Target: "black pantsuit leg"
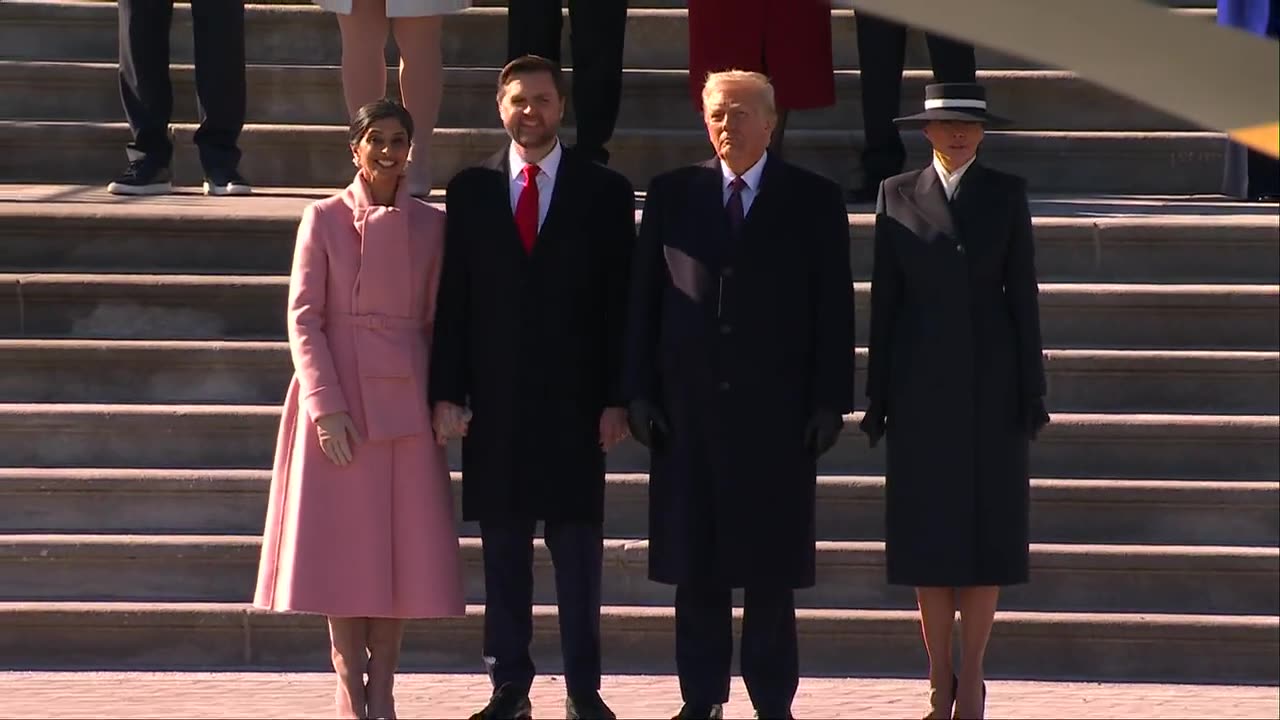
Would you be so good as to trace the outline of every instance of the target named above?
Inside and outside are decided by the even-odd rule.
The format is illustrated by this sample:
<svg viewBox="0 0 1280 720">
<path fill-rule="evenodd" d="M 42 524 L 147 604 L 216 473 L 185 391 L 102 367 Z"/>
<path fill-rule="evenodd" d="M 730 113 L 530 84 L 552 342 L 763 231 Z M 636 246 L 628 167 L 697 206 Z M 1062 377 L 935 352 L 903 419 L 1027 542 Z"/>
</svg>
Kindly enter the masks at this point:
<svg viewBox="0 0 1280 720">
<path fill-rule="evenodd" d="M 532 608 L 533 578 L 532 574 L 534 521 L 480 524 L 485 581 L 485 607 L 483 653 L 488 672 L 495 688 L 509 683 L 528 692 L 536 671 L 529 650 L 532 637 Z"/>
<path fill-rule="evenodd" d="M 505 523 L 485 522 L 480 523 L 484 560 L 486 605 L 484 629 L 484 657 L 494 687 L 509 683 L 526 692 L 531 686 L 536 670 L 529 651 L 532 638 L 533 560 L 533 540 L 535 524 L 532 520 Z M 571 696 L 588 696 L 599 689 L 601 680 L 600 615 L 603 530 L 601 523 L 567 523 L 547 522 L 544 535 L 554 566 L 562 649 L 567 690 Z"/>
<path fill-rule="evenodd" d="M 194 137 L 205 174 L 236 170 L 240 159 L 238 140 L 245 120 L 246 100 L 244 20 L 244 0 L 193 0 L 192 5 L 194 35 L 195 77 L 201 123 Z"/>
<path fill-rule="evenodd" d="M 573 96 L 577 133 L 576 148 L 593 161 L 607 163 L 609 154 L 605 147 L 614 132 L 620 106 L 625 34 L 627 18 L 627 0 L 569 0 L 571 40 L 573 59 Z"/>
<path fill-rule="evenodd" d="M 573 81 L 572 100 L 576 118 L 577 138 L 576 149 L 594 161 L 607 162 L 608 154 L 604 147 L 613 134 L 620 102 L 627 6 L 627 0 L 569 0 L 569 8 L 573 62 Z M 508 60 L 527 54 L 536 54 L 562 64 L 560 42 L 562 26 L 561 4 L 559 0 L 509 0 Z"/>
<path fill-rule="evenodd" d="M 740 664 L 744 681 L 753 704 L 763 717 L 786 717 L 798 686 L 799 670 L 793 591 L 789 588 L 749 587 L 745 590 Z M 689 705 L 702 706 L 728 702 L 732 651 L 732 596 L 728 587 L 684 584 L 677 586 L 675 603 L 677 667 L 683 699 Z"/>
<path fill-rule="evenodd" d="M 173 102 L 169 72 L 170 34 L 173 0 L 118 0 L 119 66 L 119 85 L 123 107 L 134 138 L 127 148 L 130 160 L 145 160 L 156 167 L 169 167 L 173 150 L 168 131 Z"/>
<path fill-rule="evenodd" d="M 565 671 L 566 688 L 570 697 L 588 697 L 600 689 L 601 675 L 600 615 L 602 578 L 603 528 L 600 523 L 569 523 L 547 522 L 544 535 L 554 566 L 561 645 Z"/>
<path fill-rule="evenodd" d="M 905 148 L 893 119 L 899 114 L 907 27 L 885 19 L 860 13 L 855 21 L 859 50 L 865 141 L 862 158 L 864 188 L 873 189 L 884 179 L 902 172 L 906 155 Z M 976 61 L 973 47 L 941 36 L 926 34 L 935 82 L 974 82 L 976 77 Z"/>
</svg>

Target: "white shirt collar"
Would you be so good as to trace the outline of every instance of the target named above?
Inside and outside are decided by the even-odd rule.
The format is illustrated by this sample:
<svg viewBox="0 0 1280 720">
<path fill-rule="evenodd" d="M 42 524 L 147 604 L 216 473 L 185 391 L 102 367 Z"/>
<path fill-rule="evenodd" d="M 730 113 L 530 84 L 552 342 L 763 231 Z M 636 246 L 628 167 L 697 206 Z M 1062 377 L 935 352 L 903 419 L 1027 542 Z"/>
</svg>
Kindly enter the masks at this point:
<svg viewBox="0 0 1280 720">
<path fill-rule="evenodd" d="M 747 190 L 754 192 L 758 191 L 763 171 L 768 155 L 767 150 L 757 162 L 746 171 L 741 176 L 747 185 Z M 719 163 L 722 171 L 722 189 L 727 189 L 736 176 L 722 158 Z"/>
<path fill-rule="evenodd" d="M 964 174 L 972 165 L 976 159 L 976 155 L 963 165 L 952 172 L 948 172 L 935 153 L 933 160 L 933 166 L 939 178 L 943 183 L 947 199 L 950 200 L 954 194 Z"/>
<path fill-rule="evenodd" d="M 562 156 L 562 147 L 557 138 L 554 148 L 537 164 L 541 173 L 547 175 L 549 180 L 554 182 Z M 522 175 L 526 162 L 517 153 L 515 144 L 513 141 L 509 147 L 509 181 L 515 181 Z"/>
</svg>

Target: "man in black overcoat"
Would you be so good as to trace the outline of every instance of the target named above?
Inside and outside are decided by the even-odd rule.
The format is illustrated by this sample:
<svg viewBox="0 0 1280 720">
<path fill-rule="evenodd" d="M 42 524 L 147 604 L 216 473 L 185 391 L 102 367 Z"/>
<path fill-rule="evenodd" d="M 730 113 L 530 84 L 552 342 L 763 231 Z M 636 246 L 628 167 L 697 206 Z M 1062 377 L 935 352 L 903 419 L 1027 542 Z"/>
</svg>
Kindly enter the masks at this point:
<svg viewBox="0 0 1280 720">
<path fill-rule="evenodd" d="M 554 564 L 569 717 L 614 717 L 599 696 L 601 672 L 599 627 L 605 474 L 604 451 L 628 434 L 620 383 L 630 259 L 635 237 L 634 193 L 627 179 L 560 146 L 557 133 L 564 106 L 559 67 L 540 57 L 512 60 L 500 73 L 498 109 L 512 142 L 481 166 L 462 170 L 447 187 L 446 251 L 438 296 L 430 381 L 434 425 L 439 438 L 462 436 L 463 518 L 479 522 L 483 546 L 486 604 L 483 654 L 496 690 L 479 718 L 526 717 L 530 711 L 528 694 L 535 670 L 528 650 L 532 637 L 532 544 L 537 520 L 544 520 L 544 536 Z"/>
<path fill-rule="evenodd" d="M 793 591 L 815 582 L 815 494 L 817 458 L 836 442 L 853 399 L 853 300 L 846 210 L 837 184 L 766 153 L 775 118 L 772 89 L 765 77 L 751 72 L 712 73 L 704 90 L 704 118 L 717 159 L 660 175 L 649 186 L 633 268 L 625 384 L 633 436 L 651 449 L 650 504 L 650 579 L 676 586 L 676 659 L 684 705 L 678 718 L 717 718 L 728 697 L 732 649 L 731 588 L 745 588 L 741 667 L 749 695 L 761 718 L 788 718 L 799 675 Z"/>
</svg>

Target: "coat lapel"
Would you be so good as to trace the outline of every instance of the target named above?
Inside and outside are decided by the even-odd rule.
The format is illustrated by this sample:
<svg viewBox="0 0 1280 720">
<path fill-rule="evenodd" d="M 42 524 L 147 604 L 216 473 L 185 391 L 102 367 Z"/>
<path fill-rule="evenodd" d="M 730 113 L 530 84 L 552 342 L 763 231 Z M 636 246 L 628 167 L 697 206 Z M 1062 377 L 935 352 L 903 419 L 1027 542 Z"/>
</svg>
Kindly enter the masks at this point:
<svg viewBox="0 0 1280 720">
<path fill-rule="evenodd" d="M 953 237 L 957 236 L 951 210 L 941 181 L 933 167 L 929 166 L 921 170 L 914 186 L 903 185 L 899 187 L 899 191 L 917 213 L 927 221 L 938 232 Z M 928 241 L 928 237 L 922 239 Z"/>
<path fill-rule="evenodd" d="M 510 248 L 524 258 L 528 257 L 521 240 L 511 204 L 510 187 L 510 168 L 509 161 L 510 145 L 509 143 L 488 159 L 482 166 L 491 171 L 492 184 L 486 198 L 489 210 L 495 218 L 502 218 L 497 222 L 504 228 L 506 237 L 499 241 L 499 245 Z"/>
<path fill-rule="evenodd" d="M 719 262 L 731 241 L 729 221 L 724 202 L 723 177 L 719 159 L 713 158 L 700 164 L 702 171 L 698 173 L 694 188 L 695 197 L 692 207 L 702 208 L 698 222 L 703 231 L 697 234 L 706 242 L 702 253 L 708 258 Z"/>
<path fill-rule="evenodd" d="M 581 197 L 577 191 L 577 184 L 580 177 L 577 159 L 571 150 L 562 146 L 562 154 L 551 191 L 551 198 L 547 214 L 540 227 L 532 255 L 537 256 L 546 252 L 544 245 L 555 242 L 557 238 L 564 235 L 560 227 L 571 213 L 570 205 L 573 197 Z"/>
</svg>

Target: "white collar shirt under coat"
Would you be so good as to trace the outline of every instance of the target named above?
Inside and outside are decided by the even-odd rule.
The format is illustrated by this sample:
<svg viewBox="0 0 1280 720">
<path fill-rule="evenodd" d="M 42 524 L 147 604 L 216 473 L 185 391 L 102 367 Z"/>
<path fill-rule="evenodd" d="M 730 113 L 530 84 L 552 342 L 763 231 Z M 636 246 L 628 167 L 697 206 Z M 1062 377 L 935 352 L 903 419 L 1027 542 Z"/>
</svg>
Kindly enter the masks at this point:
<svg viewBox="0 0 1280 720">
<path fill-rule="evenodd" d="M 947 200 L 951 201 L 965 173 L 972 165 L 976 159 L 976 156 L 957 169 L 954 173 L 949 173 L 942 164 L 936 154 L 933 159 L 933 167 L 942 183 Z"/>
<path fill-rule="evenodd" d="M 538 226 L 540 231 L 549 209 L 559 165 L 563 155 L 561 145 L 558 140 L 548 155 L 538 162 L 539 172 L 536 179 L 539 205 Z M 509 147 L 509 186 L 510 204 L 513 214 L 525 185 L 524 168 L 527 163 L 517 154 L 514 142 Z"/>
<path fill-rule="evenodd" d="M 747 186 L 741 190 L 741 196 L 743 207 L 743 216 L 745 217 L 749 214 L 751 206 L 759 191 L 763 171 L 768 155 L 767 150 L 756 163 L 752 166 L 741 176 Z M 731 184 L 736 176 L 724 161 L 720 159 L 720 166 L 722 173 L 722 203 L 727 205 L 732 191 Z"/>
</svg>

